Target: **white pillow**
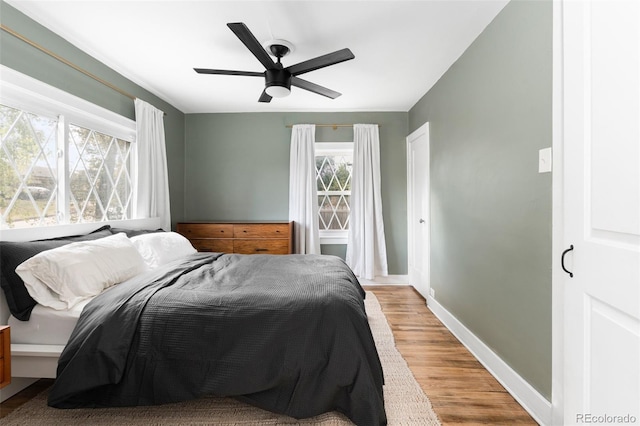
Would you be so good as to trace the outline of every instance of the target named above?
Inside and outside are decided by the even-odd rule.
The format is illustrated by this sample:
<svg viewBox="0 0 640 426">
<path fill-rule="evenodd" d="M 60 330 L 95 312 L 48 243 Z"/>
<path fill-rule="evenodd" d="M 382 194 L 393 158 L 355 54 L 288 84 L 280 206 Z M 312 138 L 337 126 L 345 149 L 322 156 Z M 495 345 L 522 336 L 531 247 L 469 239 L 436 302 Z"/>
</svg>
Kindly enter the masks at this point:
<svg viewBox="0 0 640 426">
<path fill-rule="evenodd" d="M 149 268 L 154 269 L 167 263 L 197 252 L 188 239 L 178 233 L 172 232 L 154 232 L 131 237 L 131 240 Z"/>
<path fill-rule="evenodd" d="M 60 300 L 60 295 L 54 292 L 43 282 L 34 276 L 29 269 L 22 269 L 18 271 L 21 265 L 16 269 L 16 273 L 21 277 L 30 296 L 39 304 L 45 306 L 58 310 L 64 310 L 68 309 L 68 304 Z"/>
<path fill-rule="evenodd" d="M 124 232 L 115 235 L 95 240 L 72 243 L 53 249 L 44 251 L 25 261 L 16 268 L 16 273 L 22 278 L 29 293 L 38 303 L 57 309 L 68 309 L 84 299 L 97 295 L 107 288 L 137 275 L 145 270 L 144 261 Z"/>
</svg>

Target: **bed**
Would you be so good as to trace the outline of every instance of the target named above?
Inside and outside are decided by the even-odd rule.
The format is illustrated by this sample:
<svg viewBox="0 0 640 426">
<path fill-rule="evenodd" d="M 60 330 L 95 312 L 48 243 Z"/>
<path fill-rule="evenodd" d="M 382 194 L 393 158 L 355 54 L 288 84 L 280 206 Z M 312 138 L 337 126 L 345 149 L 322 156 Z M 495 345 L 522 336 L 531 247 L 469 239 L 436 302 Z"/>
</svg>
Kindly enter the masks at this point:
<svg viewBox="0 0 640 426">
<path fill-rule="evenodd" d="M 68 330 L 76 315 L 77 321 L 56 363 L 56 378 L 49 397 L 49 405 L 61 408 L 163 404 L 208 395 L 231 396 L 267 410 L 303 418 L 334 410 L 340 411 L 358 425 L 385 424 L 382 369 L 364 310 L 364 292 L 348 267 L 338 257 L 307 255 L 248 255 L 213 253 L 190 253 L 149 268 L 74 305 L 60 328 Z M 62 343 L 45 330 L 40 338 L 28 331 L 18 335 L 31 337 L 14 346 L 44 344 L 53 347 Z M 29 312 L 39 324 L 19 325 L 28 330 L 53 323 L 46 310 L 38 305 Z M 64 331 L 58 338 L 66 339 Z"/>
</svg>

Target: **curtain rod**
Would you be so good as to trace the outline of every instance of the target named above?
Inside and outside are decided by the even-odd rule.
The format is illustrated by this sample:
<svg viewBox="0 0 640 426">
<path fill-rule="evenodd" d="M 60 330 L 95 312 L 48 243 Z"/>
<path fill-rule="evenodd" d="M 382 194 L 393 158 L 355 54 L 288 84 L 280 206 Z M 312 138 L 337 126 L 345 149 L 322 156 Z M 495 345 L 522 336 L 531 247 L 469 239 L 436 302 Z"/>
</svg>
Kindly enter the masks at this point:
<svg viewBox="0 0 640 426">
<path fill-rule="evenodd" d="M 330 127 L 334 129 L 332 130 L 337 130 L 338 127 L 352 127 L 355 125 L 351 124 L 315 124 L 316 127 Z M 287 125 L 284 127 L 288 128 L 292 128 L 294 126 L 292 125 Z M 380 125 L 378 125 L 378 127 L 383 127 Z"/>
<path fill-rule="evenodd" d="M 1 29 L 35 48 L 59 61 L 106 86 L 135 101 L 136 97 L 108 82 L 80 67 L 51 51 L 2 24 L 0 24 Z"/>
</svg>

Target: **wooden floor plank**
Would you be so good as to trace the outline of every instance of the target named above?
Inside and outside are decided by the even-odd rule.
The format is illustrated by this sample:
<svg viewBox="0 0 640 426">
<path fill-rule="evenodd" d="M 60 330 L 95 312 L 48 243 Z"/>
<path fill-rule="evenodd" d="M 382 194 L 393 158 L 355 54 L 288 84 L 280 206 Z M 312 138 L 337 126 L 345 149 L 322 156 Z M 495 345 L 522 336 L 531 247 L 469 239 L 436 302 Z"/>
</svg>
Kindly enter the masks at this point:
<svg viewBox="0 0 640 426">
<path fill-rule="evenodd" d="M 366 290 L 373 292 L 379 301 L 393 332 L 397 347 L 405 359 L 421 387 L 430 400 L 434 409 L 445 426 L 486 424 L 493 425 L 538 425 L 534 420 L 503 387 L 444 326 L 427 307 L 424 298 L 410 286 L 365 286 Z"/>
</svg>

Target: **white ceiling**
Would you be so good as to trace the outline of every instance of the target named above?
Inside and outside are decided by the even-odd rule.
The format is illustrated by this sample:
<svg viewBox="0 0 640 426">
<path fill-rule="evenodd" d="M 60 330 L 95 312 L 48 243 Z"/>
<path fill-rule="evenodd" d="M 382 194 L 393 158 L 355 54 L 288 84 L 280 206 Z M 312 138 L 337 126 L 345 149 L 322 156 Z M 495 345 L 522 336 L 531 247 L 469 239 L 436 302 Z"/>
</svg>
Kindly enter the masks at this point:
<svg viewBox="0 0 640 426">
<path fill-rule="evenodd" d="M 436 82 L 501 10 L 509 0 L 456 0 L 370 1 L 360 0 L 218 1 L 210 0 L 188 1 L 115 1 L 5 0 L 11 5 L 123 75 L 186 113 L 268 111 L 408 111 Z M 272 100 L 269 104 L 256 102 L 264 87 L 263 78 L 196 74 L 193 67 L 263 72 L 264 68 L 227 26 L 227 22 L 244 22 L 260 42 L 274 38 L 285 39 L 294 44 L 295 51 L 283 58 L 284 67 L 347 47 L 354 53 L 356 59 L 304 74 L 303 78 L 342 93 L 340 97 L 334 100 L 294 87 L 289 97 Z"/>
</svg>

